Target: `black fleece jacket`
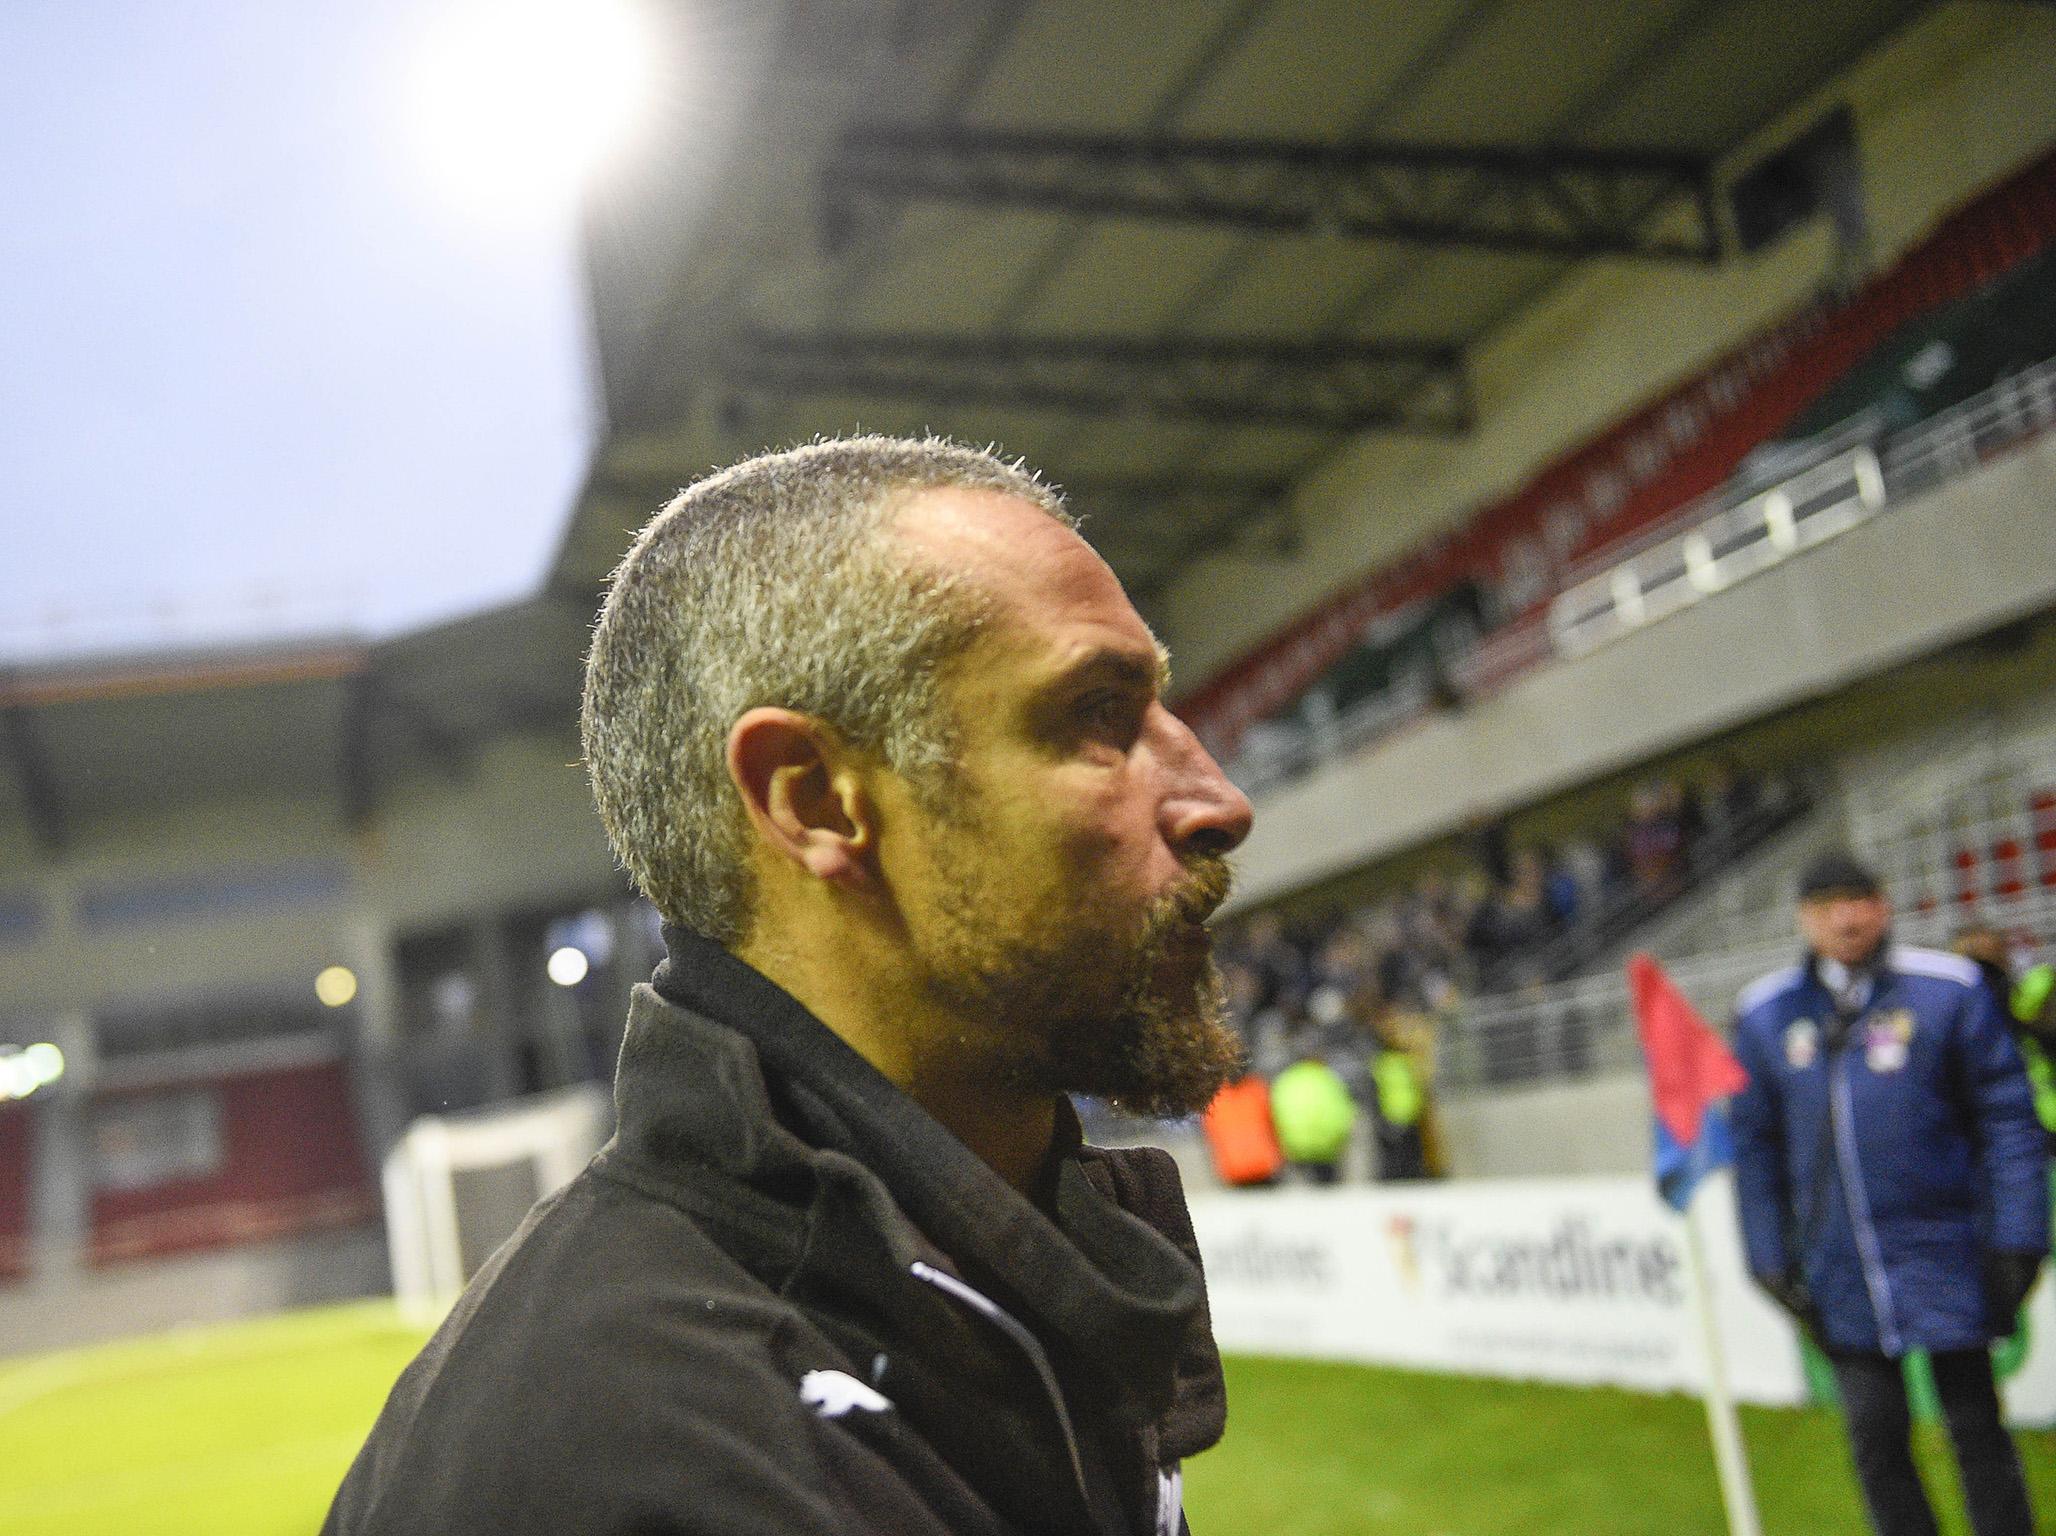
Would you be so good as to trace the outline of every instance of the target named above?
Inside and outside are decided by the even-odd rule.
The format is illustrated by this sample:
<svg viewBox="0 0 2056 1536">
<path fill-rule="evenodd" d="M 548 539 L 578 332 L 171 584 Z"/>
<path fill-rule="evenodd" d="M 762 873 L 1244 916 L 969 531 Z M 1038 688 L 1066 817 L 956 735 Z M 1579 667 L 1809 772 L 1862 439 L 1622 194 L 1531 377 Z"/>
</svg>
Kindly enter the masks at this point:
<svg viewBox="0 0 2056 1536">
<path fill-rule="evenodd" d="M 487 1265 L 397 1385 L 337 1496 L 324 1530 L 339 1536 L 500 1532 L 805 1536 L 809 1533 L 1050 1533 L 1145 1536 L 1181 1530 L 1175 1465 L 1219 1440 L 1226 1406 L 1191 1229 L 1174 1165 L 1161 1151 L 1086 1148 L 1070 1116 L 1043 1200 L 1024 1199 L 780 988 L 698 935 L 670 930 L 670 959 L 634 998 L 615 1091 L 619 1131 L 578 1180 L 539 1207 Z"/>
</svg>

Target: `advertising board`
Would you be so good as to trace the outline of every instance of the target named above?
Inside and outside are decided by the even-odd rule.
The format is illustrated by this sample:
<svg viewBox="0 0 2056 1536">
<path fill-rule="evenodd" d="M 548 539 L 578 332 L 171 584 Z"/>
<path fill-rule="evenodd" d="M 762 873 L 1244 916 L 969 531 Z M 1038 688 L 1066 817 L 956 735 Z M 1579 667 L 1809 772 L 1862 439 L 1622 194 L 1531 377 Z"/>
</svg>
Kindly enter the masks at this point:
<svg viewBox="0 0 2056 1536">
<path fill-rule="evenodd" d="M 1220 1192 L 1194 1198 L 1193 1215 L 1207 1272 L 1215 1332 L 1224 1351 L 1380 1363 L 1436 1371 L 1685 1392 L 1699 1392 L 1707 1369 L 1684 1224 L 1643 1178 L 1607 1177 Z M 1709 1178 L 1695 1202 L 1715 1320 L 1731 1391 L 1742 1401 L 1789 1405 L 1805 1401 L 1809 1392 L 1796 1330 L 1745 1276 L 1729 1177 Z M 2010 1415 L 2020 1423 L 2056 1423 L 2056 1286 L 2045 1282 L 2033 1300 L 2027 1351 L 1999 1352 Z"/>
</svg>

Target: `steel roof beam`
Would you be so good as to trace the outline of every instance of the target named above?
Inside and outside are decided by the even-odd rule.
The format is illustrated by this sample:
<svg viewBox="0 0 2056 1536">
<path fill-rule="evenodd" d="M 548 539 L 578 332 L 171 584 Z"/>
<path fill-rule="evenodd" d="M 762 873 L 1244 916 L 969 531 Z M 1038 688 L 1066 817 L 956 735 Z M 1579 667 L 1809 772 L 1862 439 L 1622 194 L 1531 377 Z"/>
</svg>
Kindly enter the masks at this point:
<svg viewBox="0 0 2056 1536">
<path fill-rule="evenodd" d="M 375 674 L 368 669 L 350 680 L 341 713 L 338 770 L 340 792 L 345 824 L 354 831 L 367 826 L 376 809 L 378 788 L 373 760 L 371 736 L 377 701 Z"/>
<path fill-rule="evenodd" d="M 1460 352 L 1442 344 L 1339 341 L 1301 344 L 1245 339 L 1153 341 L 1086 338 L 949 337 L 897 335 L 801 335 L 753 333 L 728 348 L 719 370 L 729 387 L 787 396 L 856 393 L 947 407 L 969 405 L 1041 408 L 1096 415 L 1129 413 L 1220 424 L 1269 424 L 1342 431 L 1389 427 L 1442 435 L 1460 435 L 1473 425 L 1473 406 Z"/>
<path fill-rule="evenodd" d="M 410 732 L 424 752 L 433 759 L 453 784 L 467 780 L 475 764 L 470 747 L 416 702 L 393 692 L 376 669 L 369 668 L 351 679 L 343 705 L 338 770 L 345 823 L 355 830 L 367 824 L 378 807 L 379 783 L 373 740 L 381 716 L 391 716 Z"/>
<path fill-rule="evenodd" d="M 1084 517 L 1189 519 L 1193 514 L 1216 512 L 1224 506 L 1253 507 L 1278 503 L 1288 497 L 1292 482 L 1280 476 L 1172 475 L 1131 477 L 1080 477 L 1063 481 L 1062 490 L 1073 511 Z"/>
<path fill-rule="evenodd" d="M 1202 474 L 1078 480 L 1062 487 L 1070 508 L 1084 519 L 1087 535 L 1112 557 L 1155 556 L 1166 547 L 1182 547 L 1196 528 L 1218 534 L 1288 508 L 1292 482 L 1281 477 Z"/>
<path fill-rule="evenodd" d="M 59 786 L 30 708 L 18 703 L 0 707 L 0 742 L 12 766 L 32 836 L 39 849 L 52 856 L 62 853 L 69 843 L 69 826 Z"/>
<path fill-rule="evenodd" d="M 424 753 L 433 759 L 451 782 L 462 782 L 469 777 L 476 765 L 472 748 L 417 701 L 396 693 L 381 684 L 375 702 L 409 730 Z"/>
<path fill-rule="evenodd" d="M 854 230 L 870 206 L 918 200 L 1035 209 L 1064 214 L 1205 223 L 1266 232 L 1328 233 L 1370 239 L 1582 258 L 1614 256 L 1713 263 L 1723 252 L 1709 161 L 1675 154 L 1554 148 L 1533 150 L 1389 143 L 1321 144 L 1290 141 L 1153 138 L 909 129 L 863 129 L 847 134 L 822 175 L 823 232 L 831 246 Z M 1651 228 L 1653 213 L 1676 200 L 1691 210 L 1691 229 L 1683 235 Z"/>
</svg>

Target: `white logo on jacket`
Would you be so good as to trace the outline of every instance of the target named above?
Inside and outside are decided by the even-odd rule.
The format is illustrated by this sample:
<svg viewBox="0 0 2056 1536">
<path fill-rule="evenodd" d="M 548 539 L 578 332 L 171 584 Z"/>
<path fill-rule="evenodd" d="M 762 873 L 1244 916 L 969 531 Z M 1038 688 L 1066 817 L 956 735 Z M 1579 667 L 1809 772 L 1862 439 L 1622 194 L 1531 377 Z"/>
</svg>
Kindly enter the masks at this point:
<svg viewBox="0 0 2056 1536">
<path fill-rule="evenodd" d="M 883 1413 L 893 1407 L 891 1401 L 856 1378 L 840 1370 L 811 1370 L 800 1380 L 799 1391 L 801 1400 L 823 1418 L 839 1418 L 854 1410 Z"/>
<path fill-rule="evenodd" d="M 1804 1070 L 1812 1064 L 1818 1054 L 1819 1030 L 1814 1020 L 1801 1018 L 1787 1026 L 1784 1037 L 1784 1051 L 1789 1066 L 1794 1070 Z"/>
<path fill-rule="evenodd" d="M 1865 1030 L 1865 1063 L 1873 1073 L 1880 1074 L 1898 1071 L 1906 1065 L 1911 1041 L 1916 1030 L 1916 1021 L 1910 1011 L 1902 1009 L 1884 1015 L 1870 1023 Z"/>
</svg>

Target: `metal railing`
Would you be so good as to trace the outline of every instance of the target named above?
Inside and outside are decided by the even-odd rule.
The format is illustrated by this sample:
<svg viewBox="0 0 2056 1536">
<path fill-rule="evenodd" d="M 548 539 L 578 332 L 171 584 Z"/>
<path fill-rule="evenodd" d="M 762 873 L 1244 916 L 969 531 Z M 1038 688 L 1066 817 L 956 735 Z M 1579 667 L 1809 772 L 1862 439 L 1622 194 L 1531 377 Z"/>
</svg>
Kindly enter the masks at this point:
<svg viewBox="0 0 2056 1536">
<path fill-rule="evenodd" d="M 1437 1084 L 1447 1093 L 1555 1079 L 1573 1079 L 1639 1069 L 1640 1061 L 1624 969 L 1610 970 L 1505 996 L 1476 998 L 1465 1003 L 1446 1025 L 1440 1049 Z M 1735 995 L 1751 980 L 1795 959 L 1797 939 L 1760 948 L 1678 961 L 1665 967 L 1680 988 L 1710 1021 L 1723 1022 L 1730 1016 Z"/>
<path fill-rule="evenodd" d="M 1704 518 L 1687 532 L 1666 539 L 1559 594 L 1549 608 L 1549 628 L 1558 654 L 1573 659 L 1726 589 L 1868 520 L 1885 506 L 1887 488 L 1875 449 L 1865 444 L 1842 452 L 1773 488 Z"/>
<path fill-rule="evenodd" d="M 1959 926 L 1972 919 L 2045 942 L 2056 936 L 2056 886 L 2046 885 L 2030 793 L 2056 781 L 2056 762 L 2028 760 L 2001 781 L 1981 781 L 1966 788 L 1967 795 L 1995 794 L 2006 810 L 1970 817 L 1957 806 L 1938 806 L 1935 819 L 1860 819 L 1853 845 L 1878 867 L 1896 904 L 1893 932 L 1896 942 L 1946 949 Z M 1464 1090 L 1638 1069 L 1639 1060 L 1623 971 L 1616 969 L 1503 995 L 1471 997 L 1454 1013 L 1445 1031 L 1441 1080 L 1446 1088 Z M 1736 992 L 1753 977 L 1792 961 L 1799 949 L 1788 899 L 1763 912 L 1753 939 L 1711 954 L 1665 960 L 1673 978 L 1710 1020 L 1725 1021 Z M 1989 850 L 2003 843 L 2017 850 L 2019 866 L 2000 889 L 1983 868 L 1973 899 L 1963 900 L 1954 854 L 1963 849 Z"/>
<path fill-rule="evenodd" d="M 1680 510 L 1624 554 L 1616 553 L 1603 569 L 1565 589 L 1549 606 L 1549 628 L 1559 654 L 1574 658 L 1689 606 L 1867 521 L 1888 506 L 1971 470 L 2056 423 L 2056 359 L 2004 378 L 1985 391 L 1890 437 L 1871 441 L 1823 440 L 1828 455 L 1780 483 L 1731 505 L 1707 498 Z"/>
<path fill-rule="evenodd" d="M 1741 860 L 1759 850 L 1810 815 L 1815 801 L 1809 788 L 1799 786 L 1760 809 L 1729 824 L 1704 831 L 1685 846 L 1677 873 L 1654 889 L 1617 888 L 1598 899 L 1587 917 L 1538 947 L 1513 954 L 1484 967 L 1479 978 L 1479 993 L 1503 993 L 1536 982 L 1562 982 L 1591 967 L 1604 954 L 1683 900 L 1709 888 Z"/>
<path fill-rule="evenodd" d="M 1883 456 L 1883 469 L 1889 496 L 1903 498 L 1974 470 L 1992 458 L 2056 424 L 2056 358 L 2000 380 L 1989 389 L 1916 425 L 1889 442 Z"/>
<path fill-rule="evenodd" d="M 1576 658 L 1758 574 L 1988 460 L 2056 425 L 2056 361 L 2050 359 L 2001 380 L 1984 392 L 1886 439 L 1872 417 L 1830 432 L 1809 445 L 1815 460 L 1771 486 L 1736 499 L 1732 484 L 1679 508 L 1636 537 L 1573 570 L 1572 581 L 1540 617 L 1503 627 L 1448 667 L 1448 680 L 1466 697 L 1485 694 L 1547 660 Z M 1261 748 L 1238 756 L 1230 773 L 1248 793 L 1259 794 L 1334 756 L 1360 748 L 1426 713 L 1436 698 L 1428 681 L 1412 677 L 1322 721 L 1280 726 Z"/>
</svg>

